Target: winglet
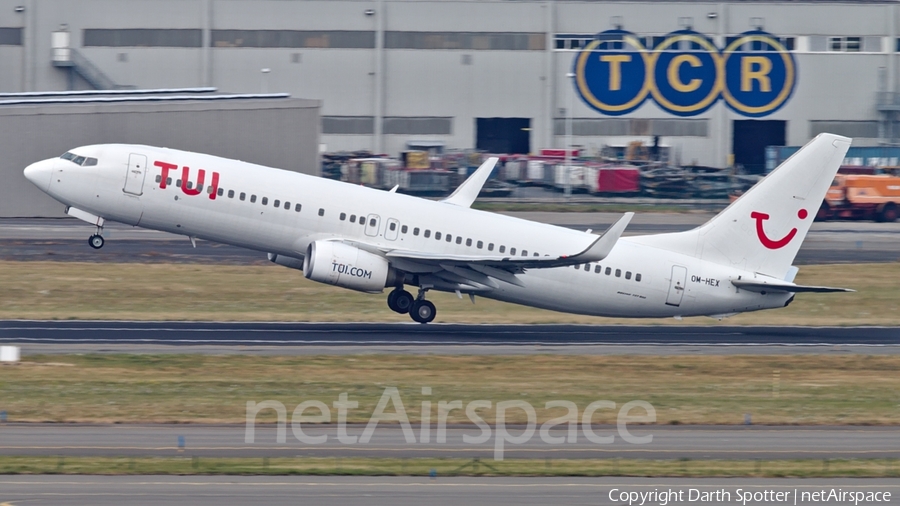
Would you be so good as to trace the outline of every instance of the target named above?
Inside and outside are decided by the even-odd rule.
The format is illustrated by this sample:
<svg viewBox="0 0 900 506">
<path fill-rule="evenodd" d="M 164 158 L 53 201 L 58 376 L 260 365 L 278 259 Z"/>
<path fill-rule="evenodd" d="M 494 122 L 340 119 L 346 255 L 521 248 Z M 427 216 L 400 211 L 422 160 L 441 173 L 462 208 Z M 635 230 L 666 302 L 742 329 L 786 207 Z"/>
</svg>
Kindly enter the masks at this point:
<svg viewBox="0 0 900 506">
<path fill-rule="evenodd" d="M 566 259 L 579 263 L 597 262 L 607 257 L 633 217 L 634 212 L 627 212 L 618 221 L 613 224 L 585 250 Z"/>
<path fill-rule="evenodd" d="M 442 200 L 443 202 L 467 208 L 471 206 L 476 199 L 498 160 L 498 157 L 490 157 L 465 181 L 448 197 Z"/>
</svg>

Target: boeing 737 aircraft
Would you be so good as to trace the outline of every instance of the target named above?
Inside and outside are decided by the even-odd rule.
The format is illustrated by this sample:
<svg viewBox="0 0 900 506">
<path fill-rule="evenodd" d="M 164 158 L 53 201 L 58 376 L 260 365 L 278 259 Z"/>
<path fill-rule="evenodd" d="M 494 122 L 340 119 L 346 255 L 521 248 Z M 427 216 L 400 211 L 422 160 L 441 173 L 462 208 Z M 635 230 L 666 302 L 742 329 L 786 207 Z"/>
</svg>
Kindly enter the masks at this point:
<svg viewBox="0 0 900 506">
<path fill-rule="evenodd" d="M 677 317 L 705 315 L 719 318 L 742 312 L 787 306 L 798 292 L 850 291 L 845 289 L 793 284 L 798 269 L 791 265 L 852 140 L 821 133 L 748 192 L 704 225 L 690 231 L 646 236 L 621 237 L 634 213 L 627 213 L 600 236 L 588 233 L 470 209 L 498 159 L 490 158 L 450 196 L 438 202 L 207 155 L 149 146 L 112 144 L 85 146 L 26 167 L 24 174 L 33 184 L 67 206 L 66 213 L 98 227 L 88 242 L 94 249 L 104 246 L 103 225 L 110 221 L 238 246 L 264 252 L 276 264 L 300 270 L 311 280 L 373 294 L 393 287 L 386 300 L 393 311 L 409 314 L 415 322 L 430 323 L 436 316 L 435 305 L 424 297 L 430 289 L 478 296 L 562 312 L 615 317 Z M 419 289 L 416 297 L 403 288 L 408 285 Z"/>
</svg>

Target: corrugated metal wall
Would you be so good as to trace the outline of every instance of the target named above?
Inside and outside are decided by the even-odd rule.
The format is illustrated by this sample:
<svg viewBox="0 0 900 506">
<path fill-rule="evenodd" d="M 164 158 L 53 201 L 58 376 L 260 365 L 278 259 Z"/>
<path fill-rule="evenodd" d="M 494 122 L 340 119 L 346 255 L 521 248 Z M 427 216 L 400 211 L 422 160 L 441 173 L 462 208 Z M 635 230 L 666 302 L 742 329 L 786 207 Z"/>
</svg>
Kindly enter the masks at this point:
<svg viewBox="0 0 900 506">
<path fill-rule="evenodd" d="M 162 102 L 100 104 L 96 103 L 0 106 L 0 186 L 0 217 L 63 216 L 63 206 L 39 190 L 24 178 L 23 169 L 30 163 L 62 154 L 73 147 L 102 143 L 137 143 L 194 151 L 310 174 L 319 174 L 319 101 L 297 99 L 259 99 L 255 100 L 168 103 Z"/>
</svg>

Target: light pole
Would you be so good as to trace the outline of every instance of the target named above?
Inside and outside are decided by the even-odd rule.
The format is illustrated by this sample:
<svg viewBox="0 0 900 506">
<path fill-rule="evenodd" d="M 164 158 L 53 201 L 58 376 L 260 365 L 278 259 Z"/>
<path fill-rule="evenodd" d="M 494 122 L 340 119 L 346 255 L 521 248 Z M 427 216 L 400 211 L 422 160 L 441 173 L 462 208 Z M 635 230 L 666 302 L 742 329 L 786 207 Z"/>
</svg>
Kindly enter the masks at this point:
<svg viewBox="0 0 900 506">
<path fill-rule="evenodd" d="M 576 75 L 570 71 L 566 75 L 568 83 L 568 105 L 566 109 L 566 124 L 564 157 L 565 161 L 565 193 L 566 197 L 570 197 L 572 192 L 571 183 L 571 157 L 572 135 L 572 112 L 574 100 L 573 79 Z"/>
</svg>

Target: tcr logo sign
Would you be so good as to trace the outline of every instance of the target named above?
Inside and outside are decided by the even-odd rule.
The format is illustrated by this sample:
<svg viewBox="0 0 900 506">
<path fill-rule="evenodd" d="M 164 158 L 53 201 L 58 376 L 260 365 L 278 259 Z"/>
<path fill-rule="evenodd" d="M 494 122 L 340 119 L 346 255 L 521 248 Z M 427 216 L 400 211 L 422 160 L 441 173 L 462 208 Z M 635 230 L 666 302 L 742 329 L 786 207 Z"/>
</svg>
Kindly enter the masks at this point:
<svg viewBox="0 0 900 506">
<path fill-rule="evenodd" d="M 753 211 L 749 216 L 756 221 L 756 230 L 759 241 L 767 248 L 773 250 L 782 248 L 791 242 L 798 232 L 797 228 L 792 228 L 785 236 L 780 239 L 771 239 L 766 233 L 764 227 L 764 221 L 770 218 L 769 214 Z M 798 218 L 802 220 L 808 218 L 808 212 L 804 209 L 800 209 L 797 214 Z"/>
<path fill-rule="evenodd" d="M 189 185 L 190 177 L 190 168 L 187 166 L 182 167 L 181 184 L 181 189 L 183 193 L 189 196 L 195 196 L 201 193 L 205 181 L 206 171 L 203 169 L 199 169 L 195 185 Z M 160 161 L 155 161 L 153 164 L 161 169 L 161 174 L 160 189 L 168 188 L 167 181 L 170 171 L 178 169 L 178 165 Z M 219 172 L 212 172 L 209 194 L 209 200 L 216 200 L 219 182 Z"/>
</svg>

